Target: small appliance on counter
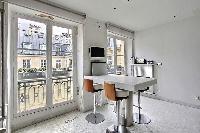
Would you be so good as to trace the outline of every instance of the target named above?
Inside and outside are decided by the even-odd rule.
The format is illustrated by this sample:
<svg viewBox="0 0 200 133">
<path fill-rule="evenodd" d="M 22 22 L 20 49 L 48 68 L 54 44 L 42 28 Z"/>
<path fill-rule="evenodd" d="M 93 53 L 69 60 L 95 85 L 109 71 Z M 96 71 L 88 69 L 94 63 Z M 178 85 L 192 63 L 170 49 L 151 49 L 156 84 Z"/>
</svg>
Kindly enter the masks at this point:
<svg viewBox="0 0 200 133">
<path fill-rule="evenodd" d="M 143 58 L 136 58 L 135 60 L 136 62 L 134 63 L 139 64 L 146 64 L 147 60 Z"/>
</svg>

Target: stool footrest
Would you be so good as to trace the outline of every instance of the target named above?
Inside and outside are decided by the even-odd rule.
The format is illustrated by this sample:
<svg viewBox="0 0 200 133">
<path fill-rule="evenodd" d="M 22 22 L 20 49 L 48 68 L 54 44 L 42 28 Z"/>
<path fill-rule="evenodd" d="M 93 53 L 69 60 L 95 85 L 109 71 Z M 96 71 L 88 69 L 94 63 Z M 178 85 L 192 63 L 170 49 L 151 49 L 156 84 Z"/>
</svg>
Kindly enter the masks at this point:
<svg viewBox="0 0 200 133">
<path fill-rule="evenodd" d="M 142 109 L 143 108 L 136 105 L 132 105 L 135 107 Z"/>
</svg>

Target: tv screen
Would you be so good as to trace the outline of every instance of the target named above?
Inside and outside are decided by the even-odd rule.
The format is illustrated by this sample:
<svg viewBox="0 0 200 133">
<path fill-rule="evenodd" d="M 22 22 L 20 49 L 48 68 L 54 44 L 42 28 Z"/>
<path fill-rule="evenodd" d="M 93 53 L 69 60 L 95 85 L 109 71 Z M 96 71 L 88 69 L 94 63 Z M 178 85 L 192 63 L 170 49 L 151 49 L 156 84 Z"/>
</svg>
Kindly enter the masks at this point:
<svg viewBox="0 0 200 133">
<path fill-rule="evenodd" d="M 91 57 L 104 57 L 104 48 L 96 47 L 91 47 Z"/>
</svg>

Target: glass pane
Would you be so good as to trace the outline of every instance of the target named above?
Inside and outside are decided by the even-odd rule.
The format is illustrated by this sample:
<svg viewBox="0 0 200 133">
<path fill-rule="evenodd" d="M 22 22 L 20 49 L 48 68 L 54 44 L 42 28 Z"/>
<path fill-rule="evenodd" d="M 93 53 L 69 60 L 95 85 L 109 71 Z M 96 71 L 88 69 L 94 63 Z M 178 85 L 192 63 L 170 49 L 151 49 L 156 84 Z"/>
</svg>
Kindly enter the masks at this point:
<svg viewBox="0 0 200 133">
<path fill-rule="evenodd" d="M 124 74 L 125 68 L 124 60 L 124 56 L 117 56 L 117 69 L 116 67 L 117 71 L 116 69 L 116 74 Z"/>
<path fill-rule="evenodd" d="M 17 93 L 18 103 L 18 108 L 17 112 L 27 111 L 33 109 L 45 106 L 46 102 L 46 64 L 40 64 L 45 61 L 46 61 L 46 25 L 43 23 L 41 23 L 24 19 L 18 18 L 18 33 L 17 54 L 17 75 L 18 89 Z"/>
<path fill-rule="evenodd" d="M 124 55 L 124 41 L 116 39 L 117 53 L 117 55 Z"/>
<path fill-rule="evenodd" d="M 107 53 L 107 68 L 108 74 L 112 74 L 115 73 L 114 68 L 114 39 L 112 38 L 108 38 Z"/>
<path fill-rule="evenodd" d="M 52 43 L 52 77 L 53 81 L 52 85 L 53 89 L 53 103 L 57 103 L 73 99 L 73 92 L 72 69 L 73 71 L 72 62 L 72 30 L 70 29 L 60 27 L 56 26 L 53 26 Z"/>
</svg>

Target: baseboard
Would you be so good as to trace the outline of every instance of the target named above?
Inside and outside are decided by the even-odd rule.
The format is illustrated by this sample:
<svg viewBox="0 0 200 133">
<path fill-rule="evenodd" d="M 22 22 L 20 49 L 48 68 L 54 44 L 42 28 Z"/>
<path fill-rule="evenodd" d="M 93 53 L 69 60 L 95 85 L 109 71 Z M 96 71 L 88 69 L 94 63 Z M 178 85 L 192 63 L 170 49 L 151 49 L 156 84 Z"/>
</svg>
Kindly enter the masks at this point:
<svg viewBox="0 0 200 133">
<path fill-rule="evenodd" d="M 183 106 L 192 107 L 190 108 L 200 109 L 200 105 L 196 105 L 187 103 L 177 100 L 173 100 L 163 97 L 153 94 L 151 95 L 152 94 L 147 94 L 143 93 L 142 96 L 149 97 L 150 98 L 159 100 L 168 102 L 181 105 Z"/>
<path fill-rule="evenodd" d="M 31 110 L 32 111 L 25 112 L 18 114 L 15 115 L 13 119 L 12 117 L 11 127 L 12 131 L 13 132 L 22 128 L 33 125 L 40 122 L 45 121 L 52 118 L 59 116 L 78 109 L 78 107 L 77 102 L 73 101 L 69 102 L 56 104 L 51 107 L 44 107 L 40 109 Z M 38 110 L 39 111 L 36 111 L 34 110 Z"/>
</svg>

